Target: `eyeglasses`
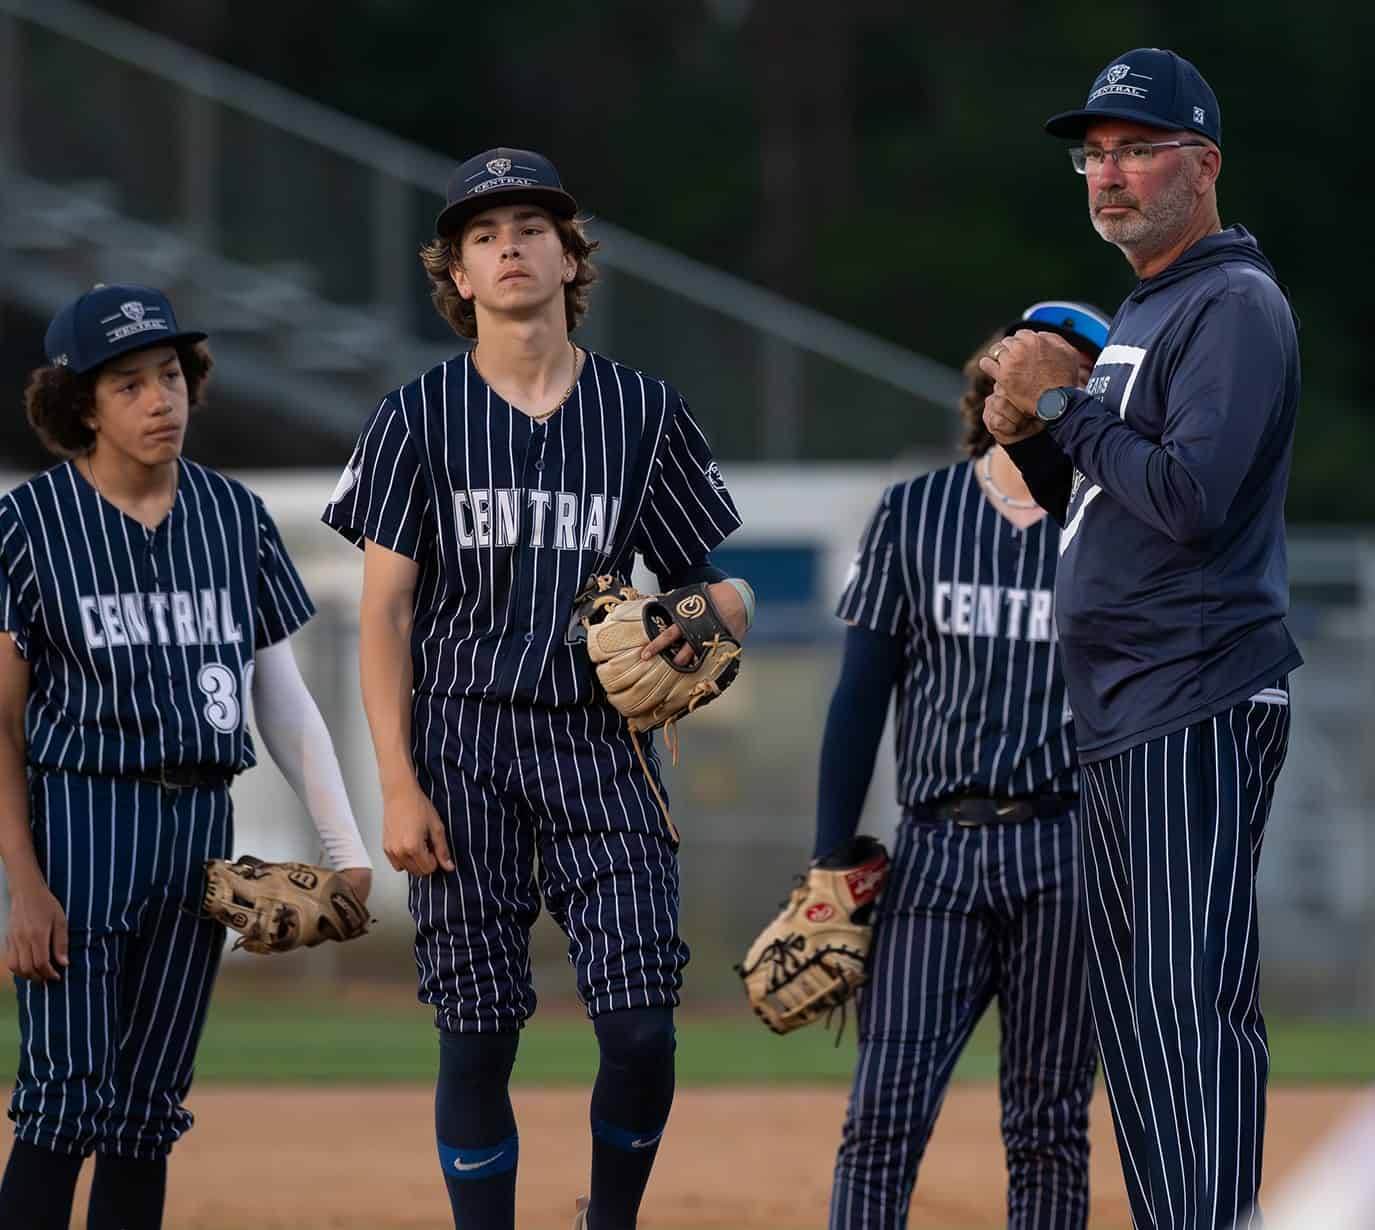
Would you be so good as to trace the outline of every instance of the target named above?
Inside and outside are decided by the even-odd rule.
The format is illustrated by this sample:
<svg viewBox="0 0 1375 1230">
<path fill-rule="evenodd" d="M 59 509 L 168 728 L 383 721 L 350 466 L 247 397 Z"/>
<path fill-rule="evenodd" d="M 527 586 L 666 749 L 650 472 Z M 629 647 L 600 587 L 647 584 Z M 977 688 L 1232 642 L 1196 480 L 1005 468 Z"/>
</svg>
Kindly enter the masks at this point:
<svg viewBox="0 0 1375 1230">
<path fill-rule="evenodd" d="M 1033 305 L 1024 312 L 1022 321 L 1029 325 L 1034 324 L 1048 325 L 1072 333 L 1100 350 L 1106 344 L 1110 323 L 1098 313 L 1080 304 L 1066 301 L 1045 301 Z"/>
<path fill-rule="evenodd" d="M 1144 172 L 1150 165 L 1156 150 L 1167 148 L 1184 148 L 1205 147 L 1207 143 L 1199 141 L 1173 140 L 1157 142 L 1125 144 L 1112 149 L 1082 146 L 1069 147 L 1068 153 L 1075 171 L 1082 175 L 1092 172 L 1096 174 L 1101 171 L 1105 158 L 1112 158 L 1122 172 L 1128 174 Z"/>
</svg>

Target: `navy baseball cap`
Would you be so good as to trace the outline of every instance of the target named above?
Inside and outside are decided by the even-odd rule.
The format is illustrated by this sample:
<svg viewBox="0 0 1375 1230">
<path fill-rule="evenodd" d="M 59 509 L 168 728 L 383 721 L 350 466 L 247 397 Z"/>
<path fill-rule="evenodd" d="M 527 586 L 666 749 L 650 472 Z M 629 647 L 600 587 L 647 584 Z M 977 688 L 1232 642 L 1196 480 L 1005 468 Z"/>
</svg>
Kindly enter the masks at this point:
<svg viewBox="0 0 1375 1230">
<path fill-rule="evenodd" d="M 1020 328 L 1054 333 L 1066 339 L 1078 349 L 1096 357 L 1106 343 L 1110 328 L 1110 319 L 1096 307 L 1080 302 L 1054 300 L 1035 303 L 1025 310 L 1021 318 L 1006 327 L 1004 336 L 1013 336 Z"/>
<path fill-rule="evenodd" d="M 447 206 L 436 217 L 436 233 L 443 238 L 460 230 L 469 217 L 493 204 L 506 205 L 525 202 L 537 204 L 558 217 L 571 218 L 577 213 L 577 202 L 563 187 L 558 172 L 550 160 L 532 151 L 498 147 L 472 157 L 460 165 L 447 182 Z"/>
<path fill-rule="evenodd" d="M 1045 130 L 1053 136 L 1076 139 L 1082 138 L 1089 123 L 1097 119 L 1133 120 L 1163 130 L 1187 130 L 1201 134 L 1220 147 L 1220 108 L 1212 89 L 1193 64 L 1170 50 L 1138 47 L 1115 58 L 1096 77 L 1082 109 L 1060 113 L 1046 121 Z"/>
<path fill-rule="evenodd" d="M 119 354 L 155 346 L 202 341 L 208 336 L 204 332 L 179 330 L 171 304 L 159 290 L 128 284 L 98 284 L 62 308 L 49 324 L 44 344 L 48 362 L 80 374 L 91 371 Z"/>
</svg>

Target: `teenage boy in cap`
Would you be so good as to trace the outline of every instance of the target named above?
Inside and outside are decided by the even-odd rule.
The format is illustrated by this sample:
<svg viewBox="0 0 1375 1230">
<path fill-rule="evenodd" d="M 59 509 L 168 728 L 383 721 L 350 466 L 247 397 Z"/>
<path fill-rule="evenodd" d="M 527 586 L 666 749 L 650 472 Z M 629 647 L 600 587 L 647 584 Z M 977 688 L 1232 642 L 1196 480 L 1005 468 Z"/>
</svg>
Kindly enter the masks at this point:
<svg viewBox="0 0 1375 1230">
<path fill-rule="evenodd" d="M 0 1190 L 0 1226 L 66 1230 L 82 1158 L 97 1154 L 87 1225 L 91 1230 L 151 1230 L 161 1224 L 168 1152 L 193 1121 L 184 1103 L 225 935 L 224 926 L 199 918 L 206 859 L 232 855 L 231 778 L 256 763 L 244 716 L 251 691 L 259 732 L 312 815 L 330 861 L 366 897 L 371 864 L 354 822 L 328 731 L 300 676 L 288 638 L 314 611 L 262 500 L 240 484 L 180 456 L 190 409 L 202 402 L 212 361 L 201 332 L 180 331 L 168 299 L 152 288 L 112 284 L 87 291 L 56 315 L 45 338 L 49 364 L 32 372 L 24 397 L 29 420 L 46 447 L 66 460 L 0 498 L 0 772 L 0 849 L 11 898 L 4 954 L 19 996 L 20 1060 L 11 1109 L 16 1136 Z"/>
<path fill-rule="evenodd" d="M 1056 602 L 1059 637 L 1081 761 L 1093 1008 L 1135 1224 L 1180 1230 L 1256 1223 L 1269 1054 L 1259 1002 L 1255 869 L 1289 730 L 1288 674 L 1302 662 L 1285 624 L 1287 581 L 1283 510 L 1300 385 L 1296 321 L 1273 269 L 1245 229 L 1220 226 L 1215 189 L 1221 163 L 1218 101 L 1193 65 L 1171 52 L 1147 47 L 1119 55 L 1097 76 L 1084 108 L 1052 117 L 1047 131 L 1075 141 L 1069 157 L 1087 182 L 1090 217 L 1101 236 L 1121 249 L 1141 280 L 1120 309 L 1085 393 L 1073 387 L 1074 357 L 1058 339 L 1018 332 L 981 364 L 998 383 L 984 420 L 1025 474 L 1032 491 L 1064 524 Z"/>
<path fill-rule="evenodd" d="M 846 851 L 854 835 L 893 693 L 901 819 L 889 878 L 876 915 L 870 982 L 861 995 L 859 1055 L 835 1173 L 830 1216 L 831 1230 L 898 1230 L 906 1225 L 917 1173 L 956 1060 L 985 1009 L 996 1000 L 1002 1027 L 1001 1077 L 1010 1228 L 1083 1228 L 1088 1210 L 1088 1113 L 1096 1061 L 1087 997 L 1078 859 L 1076 760 L 1053 632 L 1052 595 L 1060 534 L 982 422 L 983 403 L 994 387 L 978 361 L 1007 336 L 1025 327 L 1063 337 L 1078 357 L 1077 384 L 1085 382 L 1109 330 L 1106 316 L 1083 304 L 1053 300 L 1036 304 L 984 342 L 967 361 L 961 402 L 966 460 L 887 489 L 864 535 L 837 613 L 850 624 L 822 744 L 815 860 Z"/>
<path fill-rule="evenodd" d="M 652 752 L 642 772 L 624 722 L 598 691 L 585 648 L 569 625 L 576 597 L 593 575 L 627 575 L 637 551 L 665 589 L 701 581 L 737 637 L 748 627 L 751 592 L 710 564 L 709 554 L 740 522 L 716 461 L 680 394 L 668 384 L 576 346 L 569 338 L 586 311 L 593 249 L 551 162 L 528 150 L 490 149 L 459 166 L 423 257 L 436 309 L 473 347 L 386 396 L 369 420 L 323 519 L 364 550 L 360 638 L 363 697 L 377 756 L 384 798 L 384 849 L 393 868 L 409 873 L 420 1001 L 433 1005 L 441 1046 L 435 1110 L 438 1151 L 457 1225 L 467 1230 L 511 1230 L 519 1140 L 507 1088 L 521 1028 L 534 1010 L 528 934 L 542 902 L 568 937 L 578 990 L 595 1030 L 602 1058 L 591 1098 L 591 1201 L 577 1222 L 601 1230 L 632 1228 L 674 1095 L 674 1013 L 688 950 L 678 934 L 677 844 Z M 645 656 L 672 643 L 661 636 Z"/>
</svg>

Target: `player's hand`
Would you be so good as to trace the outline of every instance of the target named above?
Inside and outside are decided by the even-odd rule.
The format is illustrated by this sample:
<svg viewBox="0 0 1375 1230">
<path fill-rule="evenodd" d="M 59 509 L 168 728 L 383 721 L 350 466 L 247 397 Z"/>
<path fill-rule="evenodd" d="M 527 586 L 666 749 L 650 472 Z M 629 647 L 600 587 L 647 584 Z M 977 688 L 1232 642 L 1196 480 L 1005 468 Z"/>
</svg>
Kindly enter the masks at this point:
<svg viewBox="0 0 1375 1230">
<path fill-rule="evenodd" d="M 1044 429 L 1044 423 L 1034 416 L 1025 416 L 995 385 L 995 390 L 985 401 L 982 415 L 984 424 L 999 445 L 1008 445 L 1025 439 Z"/>
<path fill-rule="evenodd" d="M 372 870 L 364 867 L 340 869 L 340 874 L 349 884 L 362 902 L 366 903 L 372 884 Z"/>
<path fill-rule="evenodd" d="M 419 876 L 432 874 L 438 866 L 450 871 L 455 870 L 442 823 L 432 803 L 416 782 L 409 788 L 393 797 L 384 796 L 383 835 L 383 850 L 393 869 Z"/>
<path fill-rule="evenodd" d="M 708 593 L 714 606 L 734 638 L 738 641 L 742 640 L 748 627 L 747 613 L 743 601 L 735 587 L 726 581 L 708 584 Z M 667 628 L 645 646 L 641 652 L 641 659 L 647 661 L 683 639 L 682 629 L 675 624 Z M 691 646 L 685 644 L 675 656 L 674 660 L 680 667 L 692 663 L 693 653 Z"/>
<path fill-rule="evenodd" d="M 641 660 L 647 661 L 683 639 L 682 629 L 677 624 L 672 624 L 641 649 Z M 684 644 L 675 656 L 674 660 L 680 666 L 687 666 L 693 660 L 693 652 L 690 645 Z"/>
<path fill-rule="evenodd" d="M 1080 380 L 1080 354 L 1068 341 L 1052 333 L 1024 329 L 990 347 L 990 352 L 979 360 L 981 370 L 994 379 L 1000 392 L 1026 415 L 1034 415 L 1038 398 L 1046 390 L 1057 387 L 1077 387 Z"/>
<path fill-rule="evenodd" d="M 11 972 L 21 979 L 49 982 L 61 980 L 61 970 L 69 966 L 68 923 L 61 905 L 45 884 L 38 883 L 27 887 L 12 887 L 9 927 L 6 943 L 6 960 Z"/>
</svg>

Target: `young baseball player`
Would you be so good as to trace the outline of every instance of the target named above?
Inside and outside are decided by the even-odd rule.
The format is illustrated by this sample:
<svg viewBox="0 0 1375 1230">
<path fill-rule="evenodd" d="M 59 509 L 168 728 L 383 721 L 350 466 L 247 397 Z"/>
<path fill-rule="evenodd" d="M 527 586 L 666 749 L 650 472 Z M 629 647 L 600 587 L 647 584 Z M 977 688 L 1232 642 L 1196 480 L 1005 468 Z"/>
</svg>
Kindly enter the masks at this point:
<svg viewBox="0 0 1375 1230">
<path fill-rule="evenodd" d="M 1195 66 L 1167 49 L 1137 48 L 1116 58 L 1096 77 L 1083 108 L 1052 117 L 1046 129 L 1075 142 L 1069 158 L 1085 179 L 1091 219 L 1100 236 L 1122 250 L 1140 280 L 1119 311 L 1086 391 L 1070 387 L 1070 355 L 1037 334 L 1012 336 L 982 361 L 998 385 L 985 419 L 1064 526 L 1056 606 L 1066 680 L 1083 764 L 1084 850 L 1092 1002 L 1134 1224 L 1181 1230 L 1257 1225 L 1269 1052 L 1260 1005 L 1256 875 L 1263 835 L 1289 737 L 1288 675 L 1302 660 L 1285 622 L 1288 600 L 1283 511 L 1301 383 L 1296 321 L 1273 268 L 1245 229 L 1220 224 L 1216 186 L 1222 163 L 1218 100 Z"/>
<path fill-rule="evenodd" d="M 53 1230 L 67 1227 L 83 1157 L 97 1154 L 87 1225 L 92 1230 L 149 1230 L 161 1224 L 168 1152 L 193 1121 L 183 1104 L 225 936 L 224 927 L 198 918 L 206 859 L 231 855 L 231 780 L 256 762 L 243 717 L 250 696 L 268 750 L 312 812 L 329 860 L 366 896 L 371 866 L 352 816 L 328 732 L 301 679 L 288 639 L 314 610 L 263 503 L 242 485 L 181 457 L 189 410 L 202 401 L 212 361 L 202 333 L 179 330 L 169 301 L 156 289 L 113 284 L 88 291 L 57 313 L 46 334 L 48 365 L 32 372 L 26 392 L 27 416 L 43 442 L 65 460 L 0 498 L 0 849 L 11 901 L 5 953 L 19 997 L 20 1057 L 10 1113 L 16 1136 L 0 1190 L 0 1226 Z"/>
<path fill-rule="evenodd" d="M 977 363 L 1000 339 L 1022 328 L 1057 334 L 1075 348 L 1084 381 L 1107 334 L 1107 318 L 1080 303 L 1040 302 L 981 346 L 965 365 L 966 387 L 961 404 L 967 460 L 888 488 L 864 535 L 838 610 L 848 624 L 841 675 L 829 710 L 821 756 L 816 860 L 846 849 L 855 832 L 890 702 L 894 698 L 901 823 L 876 921 L 868 984 L 861 996 L 859 1057 L 835 1172 L 830 1218 L 831 1230 L 897 1230 L 905 1226 L 917 1172 L 956 1060 L 985 1009 L 996 1000 L 1002 1028 L 1000 1079 L 1009 1182 L 1008 1227 L 1068 1230 L 1085 1226 L 1088 1201 L 1087 1115 L 1096 1065 L 1086 988 L 1077 846 L 1076 761 L 1054 635 L 1052 600 L 1059 534 L 981 422 L 983 402 L 994 386 Z"/>
<path fill-rule="evenodd" d="M 409 874 L 421 1002 L 433 1005 L 441 1046 L 435 1110 L 438 1151 L 457 1225 L 469 1230 L 513 1227 L 518 1139 L 507 1088 L 520 1029 L 535 1008 L 527 936 L 542 902 L 567 935 L 580 996 L 593 1022 L 602 1058 L 590 1102 L 593 1146 L 590 1203 L 577 1224 L 600 1230 L 631 1230 L 674 1094 L 673 1016 L 688 950 L 679 936 L 676 843 L 652 754 L 642 770 L 622 719 L 600 694 L 572 616 L 576 597 L 593 575 L 627 573 L 638 552 L 666 589 L 701 580 L 737 639 L 749 622 L 750 589 L 710 565 L 709 553 L 740 523 L 718 466 L 681 396 L 666 383 L 580 348 L 569 337 L 586 309 L 592 249 L 552 163 L 537 153 L 496 148 L 466 161 L 453 176 L 435 240 L 422 251 L 438 311 L 473 347 L 386 396 L 368 421 L 324 519 L 365 550 L 360 642 L 363 696 L 376 749 L 384 798 L 384 849 L 392 866 Z M 670 643 L 673 629 L 644 651 L 645 660 Z"/>
</svg>

